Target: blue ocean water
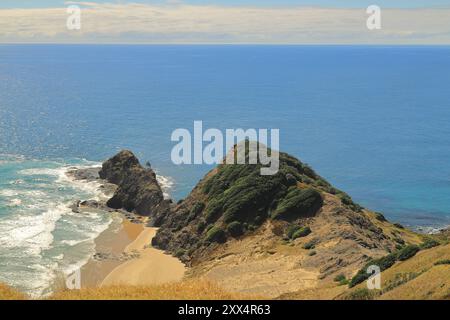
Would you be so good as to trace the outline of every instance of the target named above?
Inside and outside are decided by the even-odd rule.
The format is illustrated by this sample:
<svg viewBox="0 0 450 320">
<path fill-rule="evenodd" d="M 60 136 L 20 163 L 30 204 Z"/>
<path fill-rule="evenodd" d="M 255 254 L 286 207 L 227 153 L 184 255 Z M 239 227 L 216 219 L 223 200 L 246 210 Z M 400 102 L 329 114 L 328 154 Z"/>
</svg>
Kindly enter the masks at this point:
<svg viewBox="0 0 450 320">
<path fill-rule="evenodd" d="M 20 215 L 42 215 L 56 205 L 75 195 L 88 197 L 85 191 L 67 185 L 59 186 L 55 174 L 31 178 L 24 175 L 24 171 L 42 168 L 63 170 L 67 165 L 85 165 L 84 161 L 101 161 L 123 148 L 131 149 L 144 161 L 149 160 L 158 173 L 172 180 L 171 196 L 177 199 L 184 197 L 211 167 L 204 165 L 175 166 L 170 160 L 170 153 L 174 143 L 170 141 L 171 132 L 177 128 L 193 129 L 193 120 L 202 120 L 205 128 L 280 128 L 280 149 L 290 153 L 308 163 L 333 184 L 349 193 L 356 201 L 369 208 L 382 212 L 390 219 L 407 225 L 436 227 L 450 224 L 450 47 L 318 46 L 197 46 L 55 45 L 0 45 L 0 155 L 0 228 L 10 228 L 0 232 L 2 244 L 14 240 L 14 224 Z M 51 250 L 57 243 L 58 225 L 67 215 L 63 214 L 45 230 L 53 236 L 41 250 Z M 30 210 L 27 206 L 43 202 L 48 188 L 52 189 L 51 204 Z M 0 281 L 8 277 L 0 264 Z M 25 187 L 11 184 L 25 180 Z M 34 242 L 32 237 L 25 240 L 24 245 Z M 43 193 L 30 196 L 28 192 L 42 191 Z M 4 259 L 5 253 L 0 251 L 0 262 Z M 43 221 L 30 222 L 43 226 Z M 99 218 L 98 226 L 105 222 Z"/>
</svg>

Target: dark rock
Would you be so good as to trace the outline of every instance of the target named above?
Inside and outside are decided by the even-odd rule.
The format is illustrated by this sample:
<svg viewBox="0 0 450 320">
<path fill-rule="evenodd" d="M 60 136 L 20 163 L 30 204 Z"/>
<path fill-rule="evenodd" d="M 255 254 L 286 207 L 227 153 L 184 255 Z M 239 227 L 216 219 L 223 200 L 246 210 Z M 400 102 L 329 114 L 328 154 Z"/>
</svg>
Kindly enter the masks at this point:
<svg viewBox="0 0 450 320">
<path fill-rule="evenodd" d="M 99 178 L 99 172 L 100 168 L 98 167 L 94 167 L 96 168 L 87 168 L 70 170 L 67 174 L 77 180 L 84 180 L 91 181 L 98 180 Z"/>
<path fill-rule="evenodd" d="M 79 208 L 80 204 L 80 200 L 77 201 L 73 204 L 70 206 L 70 208 L 72 211 L 72 212 L 76 213 L 80 213 L 80 209 Z"/>
<path fill-rule="evenodd" d="M 124 150 L 104 163 L 99 173 L 100 178 L 104 179 L 111 183 L 119 185 L 113 196 L 107 203 L 107 206 L 114 209 L 124 209 L 130 212 L 134 212 L 141 215 L 148 216 L 158 214 L 157 209 L 164 199 L 162 190 L 156 179 L 156 175 L 152 169 L 147 169 L 142 167 L 137 159 L 131 151 Z"/>
</svg>

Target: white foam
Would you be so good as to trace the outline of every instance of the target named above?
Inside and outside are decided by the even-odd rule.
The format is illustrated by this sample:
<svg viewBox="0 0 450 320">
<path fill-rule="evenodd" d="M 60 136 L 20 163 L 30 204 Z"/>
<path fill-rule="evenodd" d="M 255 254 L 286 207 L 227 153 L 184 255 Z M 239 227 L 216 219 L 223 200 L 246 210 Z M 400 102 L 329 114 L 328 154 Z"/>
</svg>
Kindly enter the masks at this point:
<svg viewBox="0 0 450 320">
<path fill-rule="evenodd" d="M 16 216 L 1 225 L 0 244 L 4 247 L 14 248 L 15 247 L 21 248 L 29 254 L 38 255 L 44 250 L 50 248 L 54 238 L 52 233 L 55 229 L 56 223 L 64 213 L 70 210 L 65 204 L 52 204 L 49 209 L 41 214 L 32 214 Z"/>
<path fill-rule="evenodd" d="M 9 207 L 16 207 L 21 205 L 22 204 L 22 200 L 17 198 L 15 198 L 11 200 L 8 204 Z"/>
<path fill-rule="evenodd" d="M 15 197 L 19 195 L 19 192 L 17 190 L 9 189 L 2 189 L 4 190 L 0 190 L 0 196 L 5 197 Z"/>
<path fill-rule="evenodd" d="M 172 178 L 160 175 L 157 174 L 156 176 L 157 180 L 161 187 L 165 199 L 170 198 L 170 190 L 173 188 L 174 182 Z"/>
</svg>

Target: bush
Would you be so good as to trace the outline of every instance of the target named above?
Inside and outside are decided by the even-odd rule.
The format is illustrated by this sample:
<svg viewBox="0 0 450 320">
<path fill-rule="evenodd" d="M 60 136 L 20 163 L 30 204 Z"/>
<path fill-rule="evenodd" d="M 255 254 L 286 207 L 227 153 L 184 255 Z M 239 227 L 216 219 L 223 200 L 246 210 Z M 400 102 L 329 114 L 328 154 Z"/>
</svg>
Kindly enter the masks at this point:
<svg viewBox="0 0 450 320">
<path fill-rule="evenodd" d="M 294 240 L 301 237 L 305 237 L 311 233 L 311 229 L 308 227 L 303 227 L 293 233 L 292 238 L 292 240 Z"/>
<path fill-rule="evenodd" d="M 308 253 L 309 256 L 313 256 L 317 254 L 317 252 L 313 250 Z"/>
<path fill-rule="evenodd" d="M 397 254 L 397 259 L 400 261 L 404 261 L 414 256 L 418 251 L 419 253 L 420 249 L 417 245 L 408 245 L 401 249 Z"/>
<path fill-rule="evenodd" d="M 394 223 L 393 225 L 398 228 L 400 229 L 404 229 L 404 226 L 399 223 Z"/>
<path fill-rule="evenodd" d="M 307 250 L 314 249 L 316 244 L 318 243 L 317 239 L 314 239 L 312 240 L 307 243 L 303 245 L 303 248 Z"/>
<path fill-rule="evenodd" d="M 421 249 L 429 249 L 437 246 L 441 244 L 437 241 L 429 238 L 425 240 L 420 246 Z"/>
<path fill-rule="evenodd" d="M 202 212 L 205 207 L 205 204 L 202 202 L 196 202 L 193 206 L 190 212 L 191 215 L 196 216 Z"/>
<path fill-rule="evenodd" d="M 292 186 L 289 190 L 287 195 L 281 200 L 276 209 L 272 214 L 272 218 L 277 219 L 291 219 L 299 217 L 311 215 L 316 213 L 320 208 L 323 204 L 323 200 L 319 192 L 315 190 L 310 188 L 302 190 Z"/>
<path fill-rule="evenodd" d="M 379 212 L 375 212 L 376 219 L 382 222 L 388 221 L 387 220 L 383 214 Z"/>
<path fill-rule="evenodd" d="M 369 290 L 370 289 L 364 288 L 363 289 L 359 289 L 352 292 L 346 296 L 346 299 L 349 300 L 373 300 L 375 296 L 376 295 Z"/>
<path fill-rule="evenodd" d="M 346 285 L 348 284 L 348 280 L 346 278 L 344 274 L 341 274 L 337 275 L 334 279 L 334 281 L 339 283 L 341 285 Z"/>
<path fill-rule="evenodd" d="M 338 195 L 341 200 L 342 204 L 346 205 L 348 207 L 354 211 L 359 212 L 361 212 L 363 208 L 359 205 L 354 202 L 350 196 L 345 193 L 342 192 L 338 194 Z"/>
<path fill-rule="evenodd" d="M 185 250 L 183 249 L 179 249 L 175 252 L 175 256 L 179 258 L 183 256 L 185 254 Z"/>
<path fill-rule="evenodd" d="M 202 233 L 205 229 L 206 225 L 206 222 L 202 220 L 202 221 L 199 222 L 197 226 L 197 231 L 198 233 Z"/>
<path fill-rule="evenodd" d="M 450 265 L 450 259 L 445 259 L 447 260 L 440 260 L 433 264 L 437 266 L 438 265 Z"/>
<path fill-rule="evenodd" d="M 372 275 L 368 273 L 367 274 L 367 270 L 371 265 L 375 265 L 379 267 L 381 271 L 383 271 L 389 268 L 393 265 L 394 265 L 397 259 L 397 255 L 392 253 L 384 257 L 377 259 L 373 259 L 368 262 L 363 268 L 359 270 L 357 274 L 350 280 L 349 287 L 353 287 L 366 280 Z"/>
<path fill-rule="evenodd" d="M 293 234 L 300 229 L 300 226 L 296 225 L 289 225 L 286 231 L 286 234 L 287 238 L 292 239 Z"/>
<path fill-rule="evenodd" d="M 223 243 L 226 241 L 226 236 L 224 230 L 218 227 L 214 226 L 208 230 L 206 236 L 205 240 L 208 242 L 212 242 Z"/>
<path fill-rule="evenodd" d="M 244 233 L 244 229 L 241 223 L 236 221 L 232 221 L 227 227 L 227 231 L 231 236 L 236 237 L 240 236 Z"/>
</svg>

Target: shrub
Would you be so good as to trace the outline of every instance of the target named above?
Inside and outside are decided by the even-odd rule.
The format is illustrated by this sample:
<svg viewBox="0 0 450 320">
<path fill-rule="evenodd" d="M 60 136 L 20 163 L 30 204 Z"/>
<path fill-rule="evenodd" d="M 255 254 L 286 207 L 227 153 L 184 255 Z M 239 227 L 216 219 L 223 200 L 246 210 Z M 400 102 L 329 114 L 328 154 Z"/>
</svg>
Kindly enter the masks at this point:
<svg viewBox="0 0 450 320">
<path fill-rule="evenodd" d="M 206 236 L 205 240 L 209 242 L 213 242 L 222 243 L 226 241 L 226 236 L 224 230 L 218 227 L 214 226 L 208 230 Z"/>
<path fill-rule="evenodd" d="M 346 278 L 344 274 L 341 274 L 337 275 L 334 279 L 334 281 L 339 283 L 341 285 L 346 285 L 348 284 L 348 280 Z"/>
<path fill-rule="evenodd" d="M 429 238 L 425 240 L 420 246 L 421 249 L 429 249 L 437 246 L 441 244 L 437 241 Z"/>
<path fill-rule="evenodd" d="M 363 208 L 359 205 L 354 202 L 350 196 L 345 193 L 342 192 L 338 194 L 338 196 L 341 200 L 342 204 L 346 205 L 348 207 L 354 211 L 359 212 L 361 212 Z"/>
<path fill-rule="evenodd" d="M 185 250 L 183 249 L 179 249 L 175 252 L 175 256 L 179 258 L 183 256 L 185 254 Z"/>
<path fill-rule="evenodd" d="M 289 225 L 286 231 L 286 234 L 287 238 L 292 239 L 293 234 L 301 228 L 297 225 Z"/>
<path fill-rule="evenodd" d="M 313 250 L 308 253 L 309 256 L 313 256 L 317 254 L 317 252 Z"/>
<path fill-rule="evenodd" d="M 387 220 L 383 214 L 379 212 L 375 212 L 375 215 L 376 219 L 382 222 L 388 221 Z"/>
<path fill-rule="evenodd" d="M 440 260 L 433 264 L 436 265 L 450 265 L 450 259 L 445 259 L 447 260 Z"/>
<path fill-rule="evenodd" d="M 289 190 L 287 195 L 281 200 L 276 209 L 272 214 L 272 218 L 277 219 L 290 219 L 298 217 L 310 215 L 316 213 L 320 208 L 323 204 L 322 198 L 319 192 L 315 190 L 310 188 L 302 190 L 292 186 Z"/>
<path fill-rule="evenodd" d="M 314 239 L 310 241 L 303 245 L 303 248 L 307 250 L 314 249 L 316 244 L 318 243 L 317 239 Z"/>
<path fill-rule="evenodd" d="M 350 281 L 349 286 L 350 288 L 355 286 L 369 278 L 372 275 L 368 273 L 367 274 L 367 270 L 371 265 L 375 265 L 379 267 L 381 271 L 383 271 L 389 268 L 393 265 L 394 265 L 397 259 L 397 255 L 392 253 L 384 257 L 377 259 L 373 259 L 371 260 L 361 269 L 358 272 Z"/>
<path fill-rule="evenodd" d="M 202 220 L 202 221 L 199 222 L 197 226 L 197 231 L 198 233 L 202 233 L 204 230 L 206 226 L 206 222 Z"/>
<path fill-rule="evenodd" d="M 227 227 L 227 231 L 231 236 L 236 237 L 240 236 L 244 233 L 244 229 L 241 223 L 236 221 L 232 221 Z"/>
<path fill-rule="evenodd" d="M 348 300 L 373 300 L 375 296 L 375 294 L 370 291 L 370 290 L 366 288 L 362 288 L 354 291 L 347 295 L 346 298 Z"/>
<path fill-rule="evenodd" d="M 421 249 L 416 245 L 408 245 L 401 249 L 397 254 L 397 259 L 401 261 L 404 261 L 414 256 Z"/>
<path fill-rule="evenodd" d="M 311 233 L 311 229 L 308 227 L 303 227 L 293 233 L 292 238 L 294 240 L 301 237 L 305 237 Z"/>
<path fill-rule="evenodd" d="M 399 223 L 394 223 L 393 225 L 398 228 L 400 229 L 404 229 L 404 226 Z"/>
<path fill-rule="evenodd" d="M 196 202 L 193 206 L 190 212 L 192 215 L 196 216 L 202 212 L 205 207 L 205 204 L 202 202 Z"/>
</svg>

